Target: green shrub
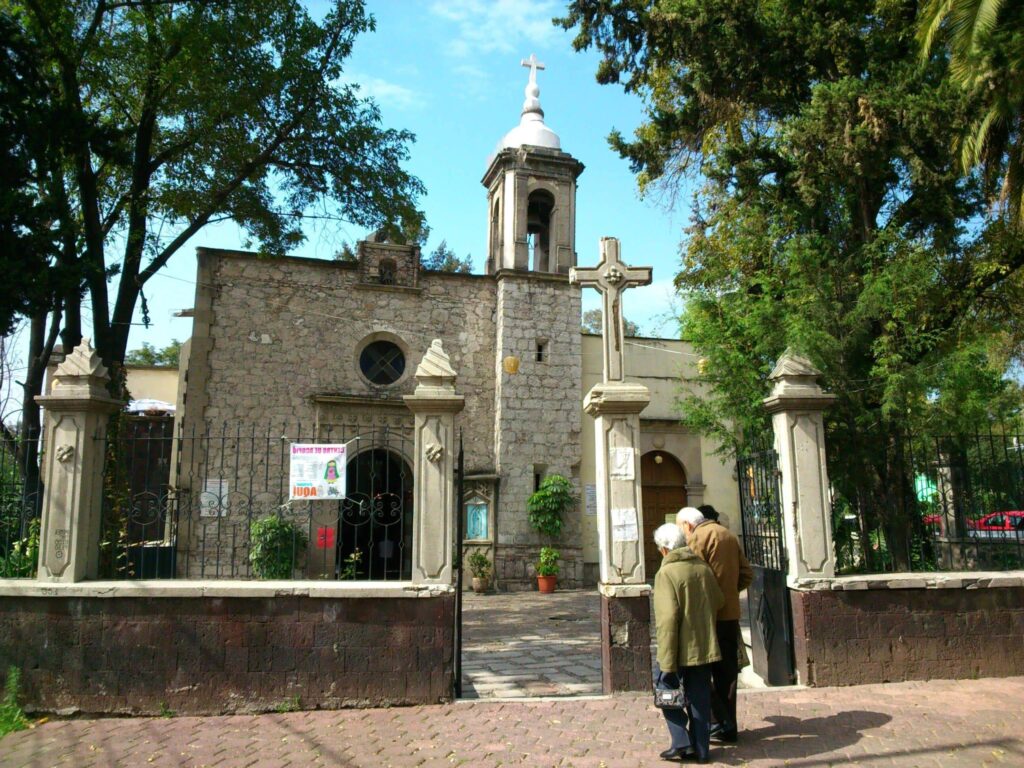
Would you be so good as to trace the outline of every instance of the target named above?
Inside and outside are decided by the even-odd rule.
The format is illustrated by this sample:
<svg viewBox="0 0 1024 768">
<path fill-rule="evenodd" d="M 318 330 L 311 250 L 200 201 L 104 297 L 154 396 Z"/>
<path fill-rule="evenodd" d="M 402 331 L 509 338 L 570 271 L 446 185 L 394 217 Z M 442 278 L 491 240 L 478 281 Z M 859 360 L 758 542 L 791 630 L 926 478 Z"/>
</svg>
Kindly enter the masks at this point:
<svg viewBox="0 0 1024 768">
<path fill-rule="evenodd" d="M 476 550 L 470 554 L 467 560 L 468 566 L 473 577 L 480 579 L 489 579 L 492 571 L 492 566 L 491 562 L 485 554 L 481 550 Z"/>
<path fill-rule="evenodd" d="M 544 536 L 555 539 L 560 535 L 563 525 L 563 516 L 571 510 L 576 502 L 573 486 L 568 479 L 560 475 L 550 475 L 543 480 L 539 488 L 527 500 L 528 519 L 532 527 Z"/>
<path fill-rule="evenodd" d="M 558 563 L 560 556 L 560 552 L 552 547 L 541 547 L 536 570 L 538 576 L 557 576 L 560 571 Z"/>
<path fill-rule="evenodd" d="M 307 534 L 293 522 L 274 515 L 252 522 L 250 530 L 250 543 L 249 560 L 255 575 L 262 579 L 290 579 L 306 549 L 308 541 Z"/>
<path fill-rule="evenodd" d="M 29 522 L 28 537 L 13 542 L 6 557 L 0 556 L 0 578 L 30 578 L 35 576 L 37 567 L 39 552 L 39 544 L 40 522 L 39 518 L 34 518 Z"/>
<path fill-rule="evenodd" d="M 13 666 L 8 669 L 2 697 L 0 697 L 0 737 L 12 732 L 25 729 L 29 724 L 17 700 L 20 680 L 20 670 Z"/>
</svg>

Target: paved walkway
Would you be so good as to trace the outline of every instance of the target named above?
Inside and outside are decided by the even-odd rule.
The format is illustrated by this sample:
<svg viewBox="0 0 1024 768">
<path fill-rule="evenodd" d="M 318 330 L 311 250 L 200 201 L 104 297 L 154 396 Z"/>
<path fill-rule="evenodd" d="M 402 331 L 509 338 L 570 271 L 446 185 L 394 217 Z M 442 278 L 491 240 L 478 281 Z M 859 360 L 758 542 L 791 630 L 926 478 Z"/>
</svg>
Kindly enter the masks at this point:
<svg viewBox="0 0 1024 768">
<path fill-rule="evenodd" d="M 600 596 L 596 589 L 560 591 L 550 595 L 528 592 L 480 595 L 469 593 L 464 598 L 463 697 L 468 698 L 491 698 L 512 699 L 541 696 L 597 695 L 602 693 L 600 650 Z M 740 678 L 740 687 L 764 687 L 748 666 Z M 746 598 L 742 602 L 745 626 Z"/>
<path fill-rule="evenodd" d="M 603 698 L 508 702 L 478 701 L 431 707 L 307 712 L 255 716 L 56 720 L 0 739 L 0 767 L 144 768 L 148 767 L 275 768 L 328 765 L 346 768 L 431 768 L 515 766 L 577 768 L 629 768 L 664 765 L 657 753 L 668 745 L 661 717 L 644 694 Z M 712 757 L 724 766 L 815 768 L 829 766 L 969 768 L 1024 765 L 1024 737 L 1019 718 L 1024 709 L 1024 678 L 942 681 L 825 689 L 774 689 L 740 692 L 739 715 L 743 729 L 739 745 L 713 748 Z"/>
</svg>

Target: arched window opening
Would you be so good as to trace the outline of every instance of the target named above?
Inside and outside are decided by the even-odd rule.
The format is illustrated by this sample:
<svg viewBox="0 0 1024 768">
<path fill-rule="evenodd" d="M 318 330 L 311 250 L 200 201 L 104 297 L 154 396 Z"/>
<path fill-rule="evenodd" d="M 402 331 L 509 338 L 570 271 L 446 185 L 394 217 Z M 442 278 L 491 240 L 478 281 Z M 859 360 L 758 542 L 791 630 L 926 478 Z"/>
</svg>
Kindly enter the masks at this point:
<svg viewBox="0 0 1024 768">
<path fill-rule="evenodd" d="M 383 285 L 396 285 L 396 280 L 397 264 L 394 259 L 386 258 L 380 260 L 379 267 L 379 282 Z"/>
<path fill-rule="evenodd" d="M 550 246 L 551 238 L 551 220 L 555 202 L 553 196 L 545 190 L 536 190 L 528 197 L 527 222 L 527 239 L 530 262 L 534 271 L 545 272 L 553 271 L 554 266 L 551 262 Z"/>
</svg>

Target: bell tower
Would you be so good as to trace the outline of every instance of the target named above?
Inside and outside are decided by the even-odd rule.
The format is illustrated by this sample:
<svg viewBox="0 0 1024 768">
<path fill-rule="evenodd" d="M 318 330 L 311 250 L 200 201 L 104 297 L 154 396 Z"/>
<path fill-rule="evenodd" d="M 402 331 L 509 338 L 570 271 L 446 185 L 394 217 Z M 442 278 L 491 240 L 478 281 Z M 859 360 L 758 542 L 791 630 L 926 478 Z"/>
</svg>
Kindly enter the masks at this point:
<svg viewBox="0 0 1024 768">
<path fill-rule="evenodd" d="M 576 181 L 584 168 L 583 164 L 561 149 L 559 137 L 544 122 L 544 113 L 540 105 L 536 71 L 545 67 L 532 55 L 521 64 L 531 69 L 519 125 L 510 130 L 499 143 L 482 180 L 488 191 L 489 228 L 486 272 L 491 275 L 501 270 L 531 271 L 541 273 L 565 274 L 577 263 L 575 245 Z"/>
</svg>

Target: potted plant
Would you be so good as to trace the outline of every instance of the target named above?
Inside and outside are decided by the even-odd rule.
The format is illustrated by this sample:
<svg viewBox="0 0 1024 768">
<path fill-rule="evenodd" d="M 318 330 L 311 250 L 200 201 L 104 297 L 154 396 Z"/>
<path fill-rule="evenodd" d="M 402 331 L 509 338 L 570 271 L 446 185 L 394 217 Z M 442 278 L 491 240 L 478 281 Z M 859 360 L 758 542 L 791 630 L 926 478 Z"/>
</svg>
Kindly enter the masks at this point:
<svg viewBox="0 0 1024 768">
<path fill-rule="evenodd" d="M 250 538 L 249 560 L 255 575 L 262 579 L 291 579 L 295 569 L 305 552 L 308 540 L 306 533 L 292 521 L 275 515 L 271 515 L 251 523 Z"/>
<path fill-rule="evenodd" d="M 474 592 L 480 594 L 484 593 L 489 589 L 492 570 L 492 566 L 491 562 L 485 554 L 480 550 L 476 550 L 471 553 L 467 559 L 467 563 L 472 576 L 472 588 Z"/>
<path fill-rule="evenodd" d="M 536 570 L 538 582 L 538 588 L 541 593 L 553 593 L 556 587 L 557 577 L 559 573 L 559 568 L 558 561 L 560 557 L 559 551 L 552 547 L 545 546 L 540 549 L 538 561 L 536 565 Z"/>
<path fill-rule="evenodd" d="M 558 539 L 562 530 L 564 515 L 570 511 L 577 502 L 572 484 L 565 476 L 555 474 L 544 478 L 539 487 L 529 498 L 527 502 L 528 519 L 532 527 L 539 533 L 553 542 Z M 538 577 L 538 587 L 542 593 L 554 592 L 556 578 L 559 572 L 558 561 L 560 554 L 553 546 L 543 546 L 540 551 L 536 569 Z"/>
</svg>

